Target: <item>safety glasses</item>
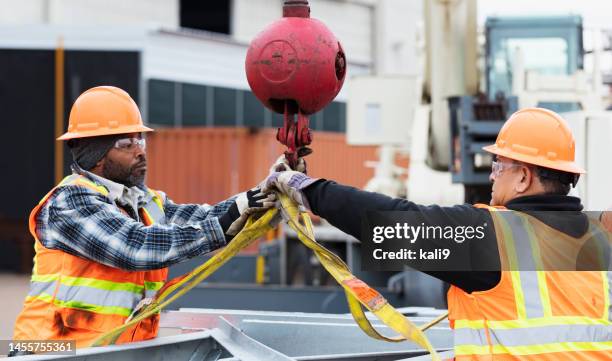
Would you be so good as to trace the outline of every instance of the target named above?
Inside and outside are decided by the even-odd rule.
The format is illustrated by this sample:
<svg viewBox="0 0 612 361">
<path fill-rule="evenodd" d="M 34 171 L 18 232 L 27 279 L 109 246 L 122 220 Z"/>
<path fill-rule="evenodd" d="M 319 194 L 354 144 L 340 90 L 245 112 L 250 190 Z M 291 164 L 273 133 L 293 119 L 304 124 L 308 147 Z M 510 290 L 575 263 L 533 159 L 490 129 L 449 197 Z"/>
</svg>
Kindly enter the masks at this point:
<svg viewBox="0 0 612 361">
<path fill-rule="evenodd" d="M 497 161 L 493 161 L 492 164 L 492 173 L 493 177 L 499 177 L 504 170 L 519 166 L 521 166 L 521 164 L 515 163 L 510 163 Z"/>
<path fill-rule="evenodd" d="M 134 151 L 138 149 L 139 148 L 143 150 L 147 149 L 146 148 L 146 143 L 145 139 L 137 138 L 122 138 L 124 139 L 120 139 L 115 142 L 114 147 L 120 150 L 130 151 Z"/>
</svg>

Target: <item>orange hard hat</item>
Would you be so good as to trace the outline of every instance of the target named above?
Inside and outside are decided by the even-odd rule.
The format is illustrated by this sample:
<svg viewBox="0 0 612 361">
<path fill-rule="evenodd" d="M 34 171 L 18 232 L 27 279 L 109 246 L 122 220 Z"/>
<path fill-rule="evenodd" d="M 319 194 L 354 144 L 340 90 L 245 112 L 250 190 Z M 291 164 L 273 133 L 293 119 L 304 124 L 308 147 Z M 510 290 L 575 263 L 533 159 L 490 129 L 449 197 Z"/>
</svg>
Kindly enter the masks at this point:
<svg viewBox="0 0 612 361">
<path fill-rule="evenodd" d="M 144 126 L 139 109 L 134 101 L 127 92 L 119 88 L 111 86 L 99 86 L 90 89 L 81 94 L 76 100 L 72 107 L 69 118 L 68 131 L 56 140 L 60 140 L 116 134 L 144 132 L 154 131 L 152 129 Z"/>
<path fill-rule="evenodd" d="M 501 156 L 526 163 L 571 173 L 578 174 L 586 173 L 586 171 L 575 163 L 575 141 L 572 133 L 567 123 L 558 113 L 542 108 L 525 108 L 514 113 L 504 124 L 498 135 L 495 144 L 483 147 L 485 151 Z"/>
</svg>

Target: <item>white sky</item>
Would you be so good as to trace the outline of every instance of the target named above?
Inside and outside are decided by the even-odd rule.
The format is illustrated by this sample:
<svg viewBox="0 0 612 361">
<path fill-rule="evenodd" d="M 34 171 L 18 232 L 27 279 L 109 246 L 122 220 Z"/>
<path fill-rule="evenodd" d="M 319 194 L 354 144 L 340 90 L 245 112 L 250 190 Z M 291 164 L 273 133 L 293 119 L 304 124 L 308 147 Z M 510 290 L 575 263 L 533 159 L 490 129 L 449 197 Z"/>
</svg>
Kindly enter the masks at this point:
<svg viewBox="0 0 612 361">
<path fill-rule="evenodd" d="M 582 15 L 583 19 L 583 26 L 589 27 L 612 28 L 612 1 L 606 0 L 478 0 L 478 12 L 479 24 L 483 25 L 487 16 L 492 15 L 560 15 L 574 14 Z"/>
</svg>

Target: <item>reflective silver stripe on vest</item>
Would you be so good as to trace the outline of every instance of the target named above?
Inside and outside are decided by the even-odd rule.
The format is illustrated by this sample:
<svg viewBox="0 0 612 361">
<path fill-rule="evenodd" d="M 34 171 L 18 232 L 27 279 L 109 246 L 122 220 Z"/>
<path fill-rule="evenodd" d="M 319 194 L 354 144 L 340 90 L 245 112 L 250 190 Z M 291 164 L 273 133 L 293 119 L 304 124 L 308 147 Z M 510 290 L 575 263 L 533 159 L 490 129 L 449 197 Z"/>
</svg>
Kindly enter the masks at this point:
<svg viewBox="0 0 612 361">
<path fill-rule="evenodd" d="M 63 301 L 81 302 L 93 305 L 107 307 L 120 307 L 132 309 L 136 306 L 142 297 L 142 295 L 126 291 L 115 291 L 103 290 L 89 287 L 60 285 L 59 289 L 56 295 L 56 299 Z"/>
<path fill-rule="evenodd" d="M 127 291 L 117 291 L 105 290 L 82 286 L 68 286 L 60 284 L 58 291 L 55 298 L 62 301 L 70 301 L 81 302 L 99 306 L 114 306 L 118 307 L 131 308 L 135 307 L 143 295 Z M 52 296 L 54 294 L 57 281 L 49 282 L 32 282 L 28 296 L 35 297 L 44 293 Z"/>
<path fill-rule="evenodd" d="M 165 223 L 165 215 L 164 210 L 153 200 L 158 197 L 153 191 L 149 190 L 149 194 L 152 196 L 149 200 L 143 207 L 151 217 L 154 223 L 161 223 L 161 224 Z M 160 199 L 160 203 L 164 201 Z"/>
<path fill-rule="evenodd" d="M 489 329 L 492 343 L 507 346 L 521 346 L 538 345 L 551 343 L 574 342 L 604 342 L 612 340 L 612 327 L 608 325 L 559 325 L 555 326 L 531 327 L 513 329 Z M 485 329 L 469 329 L 463 328 L 454 330 L 454 338 L 455 346 L 466 345 L 488 346 Z"/>
<path fill-rule="evenodd" d="M 518 267 L 518 269 L 511 269 L 511 271 L 519 271 L 522 292 L 524 296 L 526 317 L 531 318 L 544 317 L 544 312 L 542 302 L 540 296 L 538 280 L 533 254 L 530 240 L 531 238 L 527 230 L 528 226 L 531 230 L 531 226 L 527 220 L 512 211 L 495 212 L 500 215 L 507 223 L 510 227 L 515 248 L 518 265 L 513 265 L 510 267 Z M 510 250 L 506 247 L 508 255 L 510 257 Z"/>
<path fill-rule="evenodd" d="M 33 297 L 37 296 L 43 293 L 48 293 L 46 294 L 53 295 L 53 292 L 54 293 L 57 281 L 52 281 L 48 282 L 30 282 L 30 290 L 28 294 L 28 296 Z"/>
</svg>

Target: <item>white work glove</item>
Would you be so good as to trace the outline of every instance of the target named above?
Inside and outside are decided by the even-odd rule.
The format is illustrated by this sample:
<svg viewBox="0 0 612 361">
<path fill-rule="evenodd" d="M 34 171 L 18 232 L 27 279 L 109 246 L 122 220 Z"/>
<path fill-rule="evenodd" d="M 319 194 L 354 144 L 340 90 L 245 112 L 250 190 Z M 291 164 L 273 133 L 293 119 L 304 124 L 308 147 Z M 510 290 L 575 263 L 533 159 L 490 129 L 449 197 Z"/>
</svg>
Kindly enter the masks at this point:
<svg viewBox="0 0 612 361">
<path fill-rule="evenodd" d="M 276 203 L 276 195 L 270 191 L 262 191 L 260 187 L 256 187 L 248 191 L 238 194 L 235 200 L 235 204 L 230 208 L 224 217 L 226 223 L 231 222 L 225 232 L 226 235 L 232 237 L 239 233 L 246 223 L 249 216 L 255 214 L 260 214 L 270 208 L 274 207 Z M 221 224 L 225 223 L 220 220 Z"/>
<path fill-rule="evenodd" d="M 290 167 L 288 162 L 284 154 L 279 156 L 275 162 L 271 165 L 269 172 L 270 175 L 275 172 L 289 171 L 293 170 Z M 307 172 L 307 168 L 306 163 L 303 157 L 298 157 L 298 163 L 295 170 L 296 171 L 306 174 Z"/>
<path fill-rule="evenodd" d="M 308 177 L 308 176 L 303 173 L 296 171 L 284 171 L 282 172 L 275 172 L 269 175 L 267 179 L 260 185 L 263 191 L 271 191 L 275 189 L 282 193 L 286 194 L 300 206 L 309 209 L 309 206 L 306 198 L 302 190 L 317 181 L 318 179 Z"/>
</svg>

